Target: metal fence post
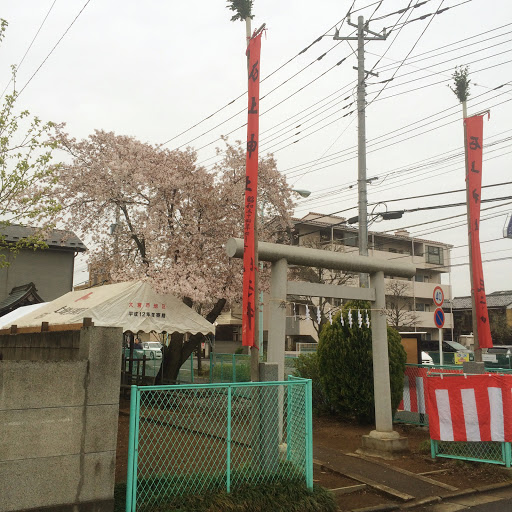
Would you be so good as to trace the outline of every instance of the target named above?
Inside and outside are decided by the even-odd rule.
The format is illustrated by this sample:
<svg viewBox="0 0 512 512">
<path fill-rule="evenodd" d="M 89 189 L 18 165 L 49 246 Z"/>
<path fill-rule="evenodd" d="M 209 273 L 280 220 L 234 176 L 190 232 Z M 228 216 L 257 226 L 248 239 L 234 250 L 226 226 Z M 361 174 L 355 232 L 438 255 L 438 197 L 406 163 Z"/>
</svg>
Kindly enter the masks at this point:
<svg viewBox="0 0 512 512">
<path fill-rule="evenodd" d="M 305 406 L 306 438 L 306 483 L 309 490 L 313 490 L 313 433 L 312 410 L 312 380 L 307 378 L 305 396 L 306 402 Z"/>
<path fill-rule="evenodd" d="M 437 450 L 437 441 L 431 439 L 430 445 L 431 447 L 431 456 L 434 460 L 436 458 Z"/>
<path fill-rule="evenodd" d="M 292 421 L 291 417 L 292 411 L 293 389 L 294 391 L 292 380 L 288 375 L 287 398 L 287 416 L 286 420 L 287 430 L 286 438 L 287 448 L 287 461 L 290 461 L 291 457 L 292 437 L 291 433 L 292 431 Z"/>
<path fill-rule="evenodd" d="M 133 507 L 132 507 L 134 463 L 135 437 L 135 426 L 136 404 L 136 386 L 132 385 L 130 389 L 130 407 L 129 428 L 128 451 L 127 476 L 126 499 L 126 512 L 132 512 Z"/>
<path fill-rule="evenodd" d="M 235 383 L 236 381 L 236 356 L 233 352 L 232 357 L 232 382 Z"/>
<path fill-rule="evenodd" d="M 140 391 L 136 385 L 132 385 L 130 397 L 130 415 L 128 457 L 127 491 L 126 502 L 126 512 L 136 512 L 137 486 L 137 476 L 139 424 L 140 406 Z"/>
<path fill-rule="evenodd" d="M 213 352 L 210 351 L 209 356 L 210 361 L 209 368 L 209 382 L 212 383 L 213 381 Z"/>
<path fill-rule="evenodd" d="M 226 475 L 226 483 L 227 493 L 230 493 L 231 483 L 231 407 L 232 391 L 232 387 L 228 384 L 227 409 L 227 433 L 226 437 L 227 447 Z"/>
<path fill-rule="evenodd" d="M 510 469 L 512 462 L 512 443 L 510 442 L 506 442 L 505 444 L 504 442 L 505 448 L 505 456 L 504 460 L 505 462 L 505 466 Z"/>
<path fill-rule="evenodd" d="M 194 383 L 194 375 L 193 358 L 193 352 L 190 357 L 190 363 L 191 379 L 191 383 Z"/>
</svg>

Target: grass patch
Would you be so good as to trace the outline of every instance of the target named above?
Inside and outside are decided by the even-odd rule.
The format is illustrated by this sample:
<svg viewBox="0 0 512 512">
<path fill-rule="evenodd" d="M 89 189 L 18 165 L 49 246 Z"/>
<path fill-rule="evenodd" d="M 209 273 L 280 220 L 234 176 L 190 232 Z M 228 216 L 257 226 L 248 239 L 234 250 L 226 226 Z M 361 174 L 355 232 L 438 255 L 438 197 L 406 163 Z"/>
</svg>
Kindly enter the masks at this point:
<svg viewBox="0 0 512 512">
<path fill-rule="evenodd" d="M 175 497 L 168 497 L 165 502 L 142 505 L 140 508 L 149 512 L 266 512 L 335 512 L 337 507 L 332 495 L 325 489 L 316 486 L 310 492 L 303 483 L 293 482 L 275 482 L 260 484 L 245 484 L 238 487 L 229 494 L 224 491 L 209 492 L 199 495 L 187 495 Z M 115 488 L 115 512 L 125 512 L 125 504 L 126 484 L 117 484 Z"/>
<path fill-rule="evenodd" d="M 418 451 L 421 454 L 431 454 L 431 443 L 430 439 L 428 439 L 423 441 L 419 444 Z"/>
</svg>

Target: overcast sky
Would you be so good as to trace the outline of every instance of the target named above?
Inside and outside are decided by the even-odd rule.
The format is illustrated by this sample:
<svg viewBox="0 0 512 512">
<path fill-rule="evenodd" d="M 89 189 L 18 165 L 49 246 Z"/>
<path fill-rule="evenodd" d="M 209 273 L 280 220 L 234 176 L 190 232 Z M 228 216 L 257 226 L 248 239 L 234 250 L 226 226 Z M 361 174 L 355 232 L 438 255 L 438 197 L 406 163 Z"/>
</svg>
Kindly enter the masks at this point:
<svg viewBox="0 0 512 512">
<path fill-rule="evenodd" d="M 230 21 L 231 14 L 223 0 L 172 1 L 96 0 L 12 0 L 4 3 L 1 15 L 10 24 L 0 52 L 0 93 L 10 80 L 10 64 L 20 63 L 36 33 L 40 30 L 18 71 L 17 90 L 26 85 L 18 104 L 47 121 L 66 122 L 69 133 L 80 139 L 100 128 L 155 144 L 166 142 L 169 149 L 190 145 L 199 149 L 199 162 L 207 166 L 215 162 L 215 147 L 223 148 L 219 137 L 228 133 L 231 140 L 245 139 L 245 116 L 246 96 L 224 107 L 246 91 L 245 24 Z M 357 16 L 371 17 L 370 29 L 375 32 L 396 27 L 385 41 L 367 42 L 365 69 L 380 73 L 367 79 L 367 177 L 379 177 L 368 188 L 369 211 L 397 210 L 464 202 L 464 192 L 383 203 L 389 200 L 464 189 L 463 136 L 460 105 L 448 87 L 455 66 L 469 64 L 471 83 L 470 115 L 491 108 L 491 119 L 484 122 L 484 153 L 483 186 L 512 181 L 511 151 L 512 137 L 512 5 L 509 0 L 429 0 L 417 8 L 389 16 L 393 12 L 421 2 L 405 0 L 356 0 L 351 21 L 357 24 Z M 342 22 L 353 0 L 255 0 L 253 29 L 265 22 L 268 29 L 262 43 L 261 70 L 263 81 L 261 85 L 260 153 L 274 152 L 280 171 L 286 174 L 290 185 L 312 191 L 310 199 L 298 201 L 296 217 L 310 212 L 334 213 L 349 217 L 357 214 L 357 124 L 355 106 L 356 71 L 355 42 L 333 41 L 334 25 L 347 37 L 354 29 Z M 370 230 L 389 230 L 431 222 L 408 229 L 412 235 L 453 244 L 452 264 L 467 263 L 467 234 L 463 215 L 434 224 L 434 220 L 465 214 L 465 206 L 405 214 L 401 220 L 373 223 Z M 503 239 L 503 228 L 512 200 L 482 205 L 483 220 L 480 231 L 484 261 L 512 257 L 512 239 Z M 487 293 L 512 288 L 512 259 L 483 263 Z M 453 266 L 451 276 L 455 297 L 470 293 L 468 266 Z M 484 188 L 481 199 L 512 196 L 512 184 Z M 79 263 L 76 281 L 84 281 L 85 263 Z M 452 6 L 450 10 L 415 21 L 418 17 Z M 192 129 L 188 129 L 222 107 L 221 111 Z M 320 41 L 298 54 L 325 33 Z"/>
</svg>

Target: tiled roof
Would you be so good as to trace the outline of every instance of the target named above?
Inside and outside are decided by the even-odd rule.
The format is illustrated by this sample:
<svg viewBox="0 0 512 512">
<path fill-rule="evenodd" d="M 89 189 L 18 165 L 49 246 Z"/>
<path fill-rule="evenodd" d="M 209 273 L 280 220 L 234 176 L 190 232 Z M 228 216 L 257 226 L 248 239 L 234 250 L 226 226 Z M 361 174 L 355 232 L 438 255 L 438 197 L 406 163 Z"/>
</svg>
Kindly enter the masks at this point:
<svg viewBox="0 0 512 512">
<path fill-rule="evenodd" d="M 72 231 L 56 230 L 50 230 L 44 240 L 48 245 L 50 247 L 57 248 L 72 249 L 78 252 L 84 252 L 87 248 L 79 238 Z M 6 242 L 17 242 L 22 239 L 32 236 L 37 232 L 38 228 L 23 226 L 15 224 L 0 227 L 0 234 L 4 236 Z"/>
<path fill-rule="evenodd" d="M 505 307 L 512 305 L 512 291 L 501 291 L 495 292 L 486 295 L 487 303 L 488 308 Z M 453 309 L 472 309 L 472 299 L 470 295 L 466 297 L 455 297 L 453 300 Z"/>
<path fill-rule="evenodd" d="M 23 301 L 30 296 L 32 296 L 31 303 L 40 303 L 44 300 L 37 294 L 37 290 L 32 282 L 27 284 L 13 288 L 8 296 L 2 301 L 0 301 L 0 315 L 2 315 L 6 312 L 11 310 L 16 309 L 17 305 Z"/>
</svg>

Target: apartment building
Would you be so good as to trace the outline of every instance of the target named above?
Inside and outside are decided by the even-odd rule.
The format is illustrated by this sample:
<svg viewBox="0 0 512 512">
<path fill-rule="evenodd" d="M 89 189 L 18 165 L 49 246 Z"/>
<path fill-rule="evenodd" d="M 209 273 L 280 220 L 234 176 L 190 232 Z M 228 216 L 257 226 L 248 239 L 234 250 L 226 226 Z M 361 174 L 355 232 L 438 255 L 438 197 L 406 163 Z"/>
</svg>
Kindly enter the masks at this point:
<svg viewBox="0 0 512 512">
<path fill-rule="evenodd" d="M 450 245 L 434 241 L 411 237 L 407 231 L 401 230 L 392 233 L 370 231 L 368 243 L 370 257 L 413 263 L 417 269 L 416 276 L 409 280 L 386 274 L 386 306 L 388 310 L 388 323 L 404 331 L 425 331 L 424 339 L 438 339 L 438 329 L 435 325 L 433 314 L 436 308 L 433 302 L 433 293 L 436 286 L 441 286 L 446 300 L 451 300 L 452 296 L 451 286 L 441 281 L 449 282 L 450 262 Z M 345 219 L 337 216 L 309 213 L 303 217 L 293 219 L 294 229 L 292 244 L 342 252 L 358 254 L 358 229 L 347 224 Z M 305 341 L 318 338 L 313 323 L 304 321 L 305 305 L 298 301 L 289 307 L 287 334 L 289 343 L 295 341 Z M 451 339 L 451 331 L 453 319 L 449 309 L 445 309 L 446 318 L 444 328 L 447 332 L 443 339 Z M 345 285 L 358 285 L 358 275 L 351 275 Z M 311 315 L 315 315 L 313 302 Z M 340 304 L 333 300 L 333 307 Z"/>
<path fill-rule="evenodd" d="M 416 277 L 409 280 L 386 275 L 388 323 L 403 331 L 423 332 L 422 337 L 427 340 L 438 340 L 439 329 L 434 325 L 434 312 L 433 293 L 436 286 L 441 286 L 446 302 L 452 299 L 451 285 L 442 283 L 442 277 L 449 282 L 450 254 L 451 246 L 443 243 L 411 237 L 407 231 L 401 230 L 392 234 L 369 231 L 369 257 L 392 260 L 396 259 L 414 264 L 417 269 Z M 345 219 L 337 216 L 309 213 L 303 217 L 293 219 L 294 227 L 291 244 L 346 253 L 358 254 L 358 229 L 348 225 Z M 286 350 L 295 350 L 298 342 L 318 342 L 318 326 L 316 322 L 318 299 L 289 296 L 287 307 Z M 233 352 L 241 346 L 242 307 L 238 305 L 222 313 L 217 320 L 216 339 L 218 351 Z M 342 284 L 346 286 L 358 286 L 358 275 L 334 276 L 327 271 L 323 276 L 328 284 Z M 268 339 L 268 294 L 263 295 L 263 343 Z M 445 308 L 444 340 L 451 339 L 453 319 L 449 309 Z M 328 303 L 322 307 L 324 311 L 335 310 L 343 304 L 340 299 L 328 299 Z M 319 276 L 310 273 L 311 280 L 316 280 Z M 298 280 L 307 280 L 307 272 L 306 279 L 298 275 Z"/>
</svg>

